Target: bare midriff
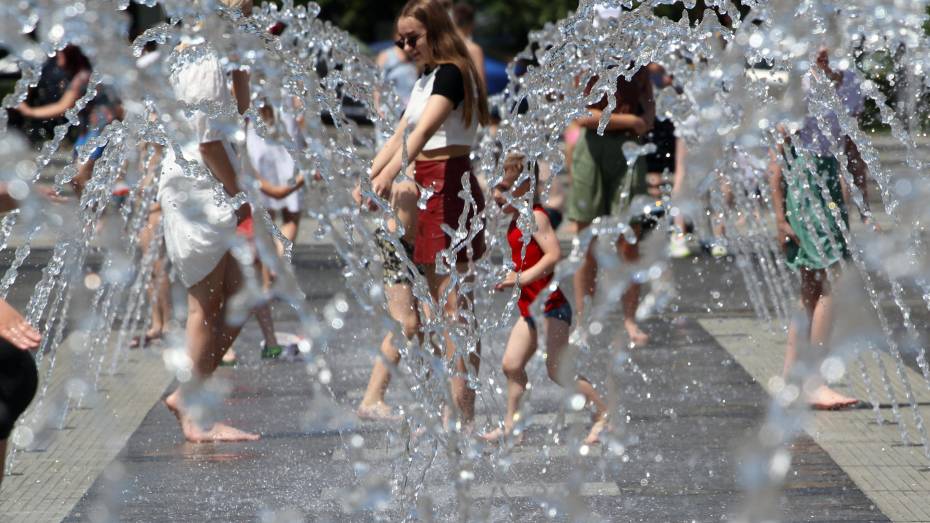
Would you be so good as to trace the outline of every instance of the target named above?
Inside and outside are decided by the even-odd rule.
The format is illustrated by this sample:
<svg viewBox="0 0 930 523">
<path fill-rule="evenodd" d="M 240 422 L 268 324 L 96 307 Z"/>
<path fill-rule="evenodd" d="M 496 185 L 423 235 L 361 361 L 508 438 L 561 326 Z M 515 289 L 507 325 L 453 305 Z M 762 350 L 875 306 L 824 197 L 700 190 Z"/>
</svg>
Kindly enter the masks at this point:
<svg viewBox="0 0 930 523">
<path fill-rule="evenodd" d="M 432 160 L 445 160 L 461 156 L 465 156 L 470 155 L 471 147 L 466 145 L 452 145 L 427 151 L 423 151 L 417 156 L 416 160 L 423 160 L 427 161 Z"/>
</svg>

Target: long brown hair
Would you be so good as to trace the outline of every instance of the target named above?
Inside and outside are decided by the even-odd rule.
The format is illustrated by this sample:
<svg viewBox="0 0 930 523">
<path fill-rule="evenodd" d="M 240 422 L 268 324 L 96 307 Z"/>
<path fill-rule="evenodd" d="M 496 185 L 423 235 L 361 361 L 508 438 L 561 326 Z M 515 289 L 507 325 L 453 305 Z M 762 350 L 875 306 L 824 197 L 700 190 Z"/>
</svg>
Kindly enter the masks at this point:
<svg viewBox="0 0 930 523">
<path fill-rule="evenodd" d="M 477 69 L 468 52 L 464 41 L 456 29 L 449 15 L 436 0 L 409 0 L 402 10 L 398 18 L 410 17 L 416 19 L 425 27 L 433 61 L 438 64 L 453 64 L 461 71 L 464 81 L 463 117 L 466 126 L 470 126 L 475 116 L 480 124 L 485 125 L 489 122 L 489 115 L 486 88 L 480 80 Z M 469 88 L 474 85 L 475 89 Z"/>
</svg>

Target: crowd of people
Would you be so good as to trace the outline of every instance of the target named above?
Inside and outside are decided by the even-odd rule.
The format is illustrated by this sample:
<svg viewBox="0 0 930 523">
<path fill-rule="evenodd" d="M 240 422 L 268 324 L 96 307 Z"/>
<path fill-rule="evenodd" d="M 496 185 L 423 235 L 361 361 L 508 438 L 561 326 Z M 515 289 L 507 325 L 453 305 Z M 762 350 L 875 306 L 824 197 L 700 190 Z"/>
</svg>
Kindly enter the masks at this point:
<svg viewBox="0 0 930 523">
<path fill-rule="evenodd" d="M 376 95 L 377 114 L 395 130 L 380 141 L 366 178 L 360 180 L 353 195 L 360 206 L 373 207 L 379 200 L 390 203 L 394 217 L 375 232 L 388 314 L 399 324 L 402 341 L 391 331 L 385 335 L 357 414 L 364 420 L 397 420 L 400 415 L 384 400 L 391 376 L 401 357 L 400 344 L 428 345 L 451 362 L 450 401 L 442 416 L 447 427 L 467 433 L 474 431 L 476 391 L 467 378 L 478 375 L 482 349 L 479 335 L 466 347 L 456 346 L 453 327 L 475 332 L 475 268 L 490 244 L 484 225 L 486 196 L 511 220 L 506 234 L 513 268 L 496 286 L 505 293 L 519 288 L 516 315 L 500 365 L 507 384 L 507 410 L 499 424 L 480 436 L 488 441 L 521 440 L 516 425 L 528 379 L 526 368 L 539 346 L 541 325 L 549 378 L 581 395 L 593 413 L 586 444 L 598 443 L 611 425 L 603 393 L 578 372 L 570 332 L 589 312 L 598 284 L 597 242 L 592 242 L 573 278 L 573 301 L 552 282 L 562 255 L 556 233 L 563 209 L 541 205 L 541 172 L 549 168 L 518 149 L 501 153 L 501 175 L 484 191 L 470 160 L 480 128 L 492 121 L 484 81 L 483 52 L 471 39 L 475 12 L 467 5 L 435 0 L 410 0 L 396 17 L 396 45 L 376 57 L 383 79 L 406 108 L 399 115 Z M 213 197 L 216 182 L 232 197 L 242 191 L 241 162 L 229 134 L 236 125 L 198 109 L 185 123 L 196 140 L 181 152 L 213 177 L 189 177 L 175 151 L 152 145 L 143 185 L 158 182 L 157 198 L 149 202 L 149 219 L 141 241 L 143 249 L 158 249 L 150 294 L 153 301 L 151 327 L 133 342 L 143 347 L 161 338 L 171 318 L 167 264 L 187 290 L 186 348 L 193 365 L 193 378 L 166 396 L 164 403 L 178 419 L 185 438 L 191 442 L 256 440 L 260 436 L 228 426 L 195 405 L 207 382 L 221 363 L 234 361 L 232 347 L 243 324 L 227 322 L 233 299 L 251 270 L 267 289 L 276 275 L 254 255 L 255 265 L 243 266 L 232 254 L 233 245 L 249 245 L 255 233 L 250 205 L 234 207 Z M 656 119 L 656 89 L 675 87 L 675 80 L 659 64 L 649 64 L 618 78 L 615 90 L 587 108 L 588 114 L 568 124 L 563 135 L 570 184 L 564 210 L 571 233 L 580 235 L 601 217 L 629 217 L 630 235 L 621 235 L 614 246 L 622 264 L 637 264 L 641 240 L 659 223 L 672 218 L 672 250 L 679 249 L 687 226 L 684 215 L 640 214 L 630 208 L 638 195 L 661 201 L 670 176 L 672 205 L 683 185 L 685 148 L 671 121 Z M 791 323 L 784 376 L 788 377 L 801 346 L 826 347 L 833 318 L 831 283 L 848 252 L 842 231 L 849 195 L 831 146 L 841 143 L 858 191 L 866 195 L 866 168 L 852 139 L 841 132 L 835 115 L 824 124 L 811 116 L 795 134 L 780 128 L 770 157 L 771 204 L 788 265 L 801 273 L 801 314 Z M 178 100 L 191 106 L 207 101 L 236 108 L 241 115 L 254 103 L 269 134 L 262 137 L 251 122 L 246 130 L 248 164 L 258 177 L 263 207 L 282 220 L 280 229 L 286 240 L 296 241 L 301 214 L 300 190 L 309 174 L 300 172 L 285 146 L 276 145 L 274 134 L 282 128 L 301 143 L 300 103 L 278 108 L 250 96 L 250 79 L 246 71 L 223 72 L 223 58 L 204 38 L 186 38 L 170 52 L 170 83 Z M 25 351 L 36 348 L 42 336 L 4 301 L 0 305 L 0 449 L 2 453 L 14 421 L 24 411 L 36 387 L 35 367 Z M 74 158 L 80 164 L 72 185 L 79 194 L 92 179 L 95 164 L 107 145 L 96 141 L 108 123 L 123 117 L 120 99 L 107 89 L 101 89 L 84 110 Z M 68 45 L 54 58 L 64 73 L 60 99 L 43 106 L 18 105 L 21 115 L 38 121 L 62 115 L 84 95 L 93 68 L 80 49 Z M 823 48 L 810 74 L 826 76 L 843 96 L 849 116 L 857 116 L 862 104 L 854 73 L 833 71 Z M 637 320 L 641 286 L 630 280 L 621 299 L 623 326 L 632 347 L 648 347 L 651 338 Z M 262 357 L 275 358 L 283 353 L 266 300 L 253 309 L 263 335 Z M 816 408 L 843 408 L 857 403 L 823 385 L 806 400 Z M 654 142 L 657 152 L 630 162 L 623 153 L 625 143 Z M 225 5 L 249 17 L 252 0 L 222 0 Z M 425 281 L 430 300 L 419 300 L 412 290 L 418 277 Z M 576 88 L 587 98 L 598 77 Z M 440 317 L 444 331 L 425 330 Z M 406 176 L 400 176 L 405 156 L 411 158 Z M 417 205 L 422 190 L 429 193 L 424 205 Z M 605 130 L 596 132 L 609 108 Z M 866 207 L 859 210 L 864 220 L 872 219 Z M 94 150 L 80 147 L 94 139 Z M 542 310 L 541 322 L 532 311 Z"/>
</svg>

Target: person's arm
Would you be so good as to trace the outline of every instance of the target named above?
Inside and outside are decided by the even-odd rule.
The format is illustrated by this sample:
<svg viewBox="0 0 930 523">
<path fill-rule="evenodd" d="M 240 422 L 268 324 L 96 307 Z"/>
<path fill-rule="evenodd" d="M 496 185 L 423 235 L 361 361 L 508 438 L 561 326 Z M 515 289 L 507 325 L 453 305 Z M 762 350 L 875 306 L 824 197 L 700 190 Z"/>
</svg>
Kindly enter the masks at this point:
<svg viewBox="0 0 930 523">
<path fill-rule="evenodd" d="M 12 198 L 8 192 L 6 183 L 0 183 L 0 212 L 6 212 L 14 210 L 18 207 L 18 203 L 16 199 Z"/>
<path fill-rule="evenodd" d="M 89 73 L 81 72 L 71 81 L 67 89 L 60 99 L 50 104 L 37 107 L 30 107 L 23 102 L 17 106 L 17 110 L 26 117 L 42 120 L 62 116 L 75 105 L 77 101 L 81 96 L 82 89 L 86 85 L 89 78 Z"/>
<path fill-rule="evenodd" d="M 409 134 L 406 143 L 408 158 L 412 159 L 418 156 L 427 142 L 439 128 L 453 110 L 453 101 L 444 96 L 435 94 L 430 96 L 422 114 L 416 126 Z M 373 191 L 384 199 L 390 194 L 390 189 L 402 166 L 402 144 L 398 143 L 394 153 L 383 167 L 376 171 L 373 163 L 372 174 L 373 172 L 372 185 Z M 399 142 L 403 141 L 402 135 L 403 131 L 400 126 L 397 131 L 401 133 Z"/>
<path fill-rule="evenodd" d="M 631 114 L 624 113 L 620 114 L 614 113 L 610 115 L 607 126 L 605 130 L 614 131 L 630 131 L 640 135 L 646 134 L 649 129 L 645 120 L 641 117 Z M 589 108 L 589 116 L 585 116 L 575 120 L 575 124 L 585 128 L 595 130 L 598 128 L 601 117 L 603 111 L 595 108 Z"/>
<path fill-rule="evenodd" d="M 275 199 L 283 199 L 299 189 L 304 185 L 305 180 L 303 175 L 298 175 L 293 185 L 275 185 L 263 179 L 259 178 L 260 186 L 260 191 L 264 194 Z"/>
<path fill-rule="evenodd" d="M 866 163 L 862 158 L 857 146 L 853 140 L 847 135 L 845 138 L 844 148 L 847 160 L 847 167 L 853 178 L 853 182 L 860 191 L 862 198 L 862 207 L 858 209 L 862 222 L 867 223 L 872 220 L 872 215 L 868 199 L 868 171 Z"/>
<path fill-rule="evenodd" d="M 242 70 L 236 70 L 232 72 L 232 91 L 236 100 L 238 112 L 242 115 L 249 109 L 250 101 L 249 72 Z"/>
<path fill-rule="evenodd" d="M 541 259 L 534 265 L 519 274 L 519 281 L 521 285 L 526 285 L 538 280 L 552 273 L 561 257 L 561 251 L 558 239 L 545 212 L 534 210 L 533 214 L 536 225 L 536 230 L 531 237 L 539 244 L 543 254 Z"/>
<path fill-rule="evenodd" d="M 680 138 L 675 138 L 675 165 L 673 181 L 671 194 L 673 199 L 679 197 L 680 197 L 683 186 L 686 173 L 686 164 L 685 162 L 687 151 L 684 140 Z"/>
</svg>

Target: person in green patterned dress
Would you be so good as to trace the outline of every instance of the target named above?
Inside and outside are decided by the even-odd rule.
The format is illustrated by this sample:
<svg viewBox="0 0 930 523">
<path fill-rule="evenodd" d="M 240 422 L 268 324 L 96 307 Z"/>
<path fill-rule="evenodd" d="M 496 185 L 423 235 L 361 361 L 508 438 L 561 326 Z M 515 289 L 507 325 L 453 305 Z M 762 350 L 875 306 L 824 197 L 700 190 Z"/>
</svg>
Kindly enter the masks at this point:
<svg viewBox="0 0 930 523">
<path fill-rule="evenodd" d="M 864 206 L 858 210 L 864 223 L 872 219 L 867 204 L 866 168 L 856 145 L 849 136 L 842 133 L 837 115 L 829 112 L 820 122 L 811 115 L 805 119 L 803 127 L 792 137 L 782 128 L 783 142 L 770 152 L 770 179 L 779 240 L 784 249 L 789 267 L 801 273 L 801 308 L 805 315 L 802 320 L 792 319 L 789 326 L 784 372 L 786 379 L 796 360 L 799 340 L 802 335 L 811 347 L 824 348 L 829 342 L 833 321 L 833 295 L 831 285 L 850 253 L 842 229 L 848 229 L 848 190 L 839 171 L 839 162 L 831 151 L 831 146 L 843 149 L 848 162 L 847 167 L 863 198 Z M 833 83 L 848 115 L 854 118 L 861 112 L 864 103 L 855 75 L 850 71 L 840 72 L 831 70 L 826 49 L 820 49 L 812 75 L 825 74 Z M 805 398 L 813 408 L 824 410 L 840 409 L 854 406 L 860 402 L 821 384 Z M 781 159 L 788 168 L 783 173 Z"/>
</svg>

